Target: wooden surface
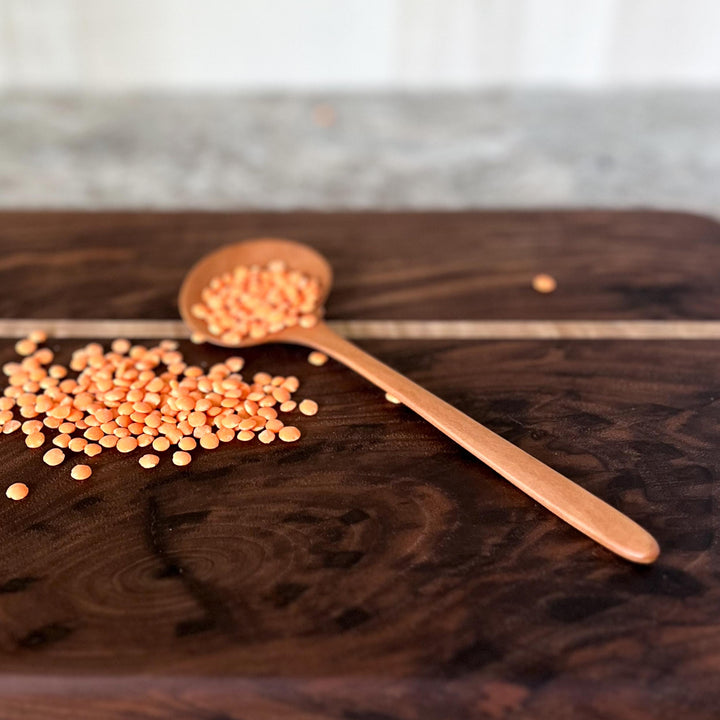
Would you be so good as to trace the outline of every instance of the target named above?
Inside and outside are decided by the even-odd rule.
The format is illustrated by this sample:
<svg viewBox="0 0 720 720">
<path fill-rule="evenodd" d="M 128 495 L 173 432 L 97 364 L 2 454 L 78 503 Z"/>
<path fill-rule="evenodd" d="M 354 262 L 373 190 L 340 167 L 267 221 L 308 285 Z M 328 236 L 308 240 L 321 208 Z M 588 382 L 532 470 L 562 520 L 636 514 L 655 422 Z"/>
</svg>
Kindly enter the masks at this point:
<svg viewBox="0 0 720 720">
<path fill-rule="evenodd" d="M 546 512 L 406 409 L 387 403 L 379 391 L 333 361 L 319 370 L 306 363 L 306 351 L 291 346 L 246 349 L 247 367 L 297 374 L 322 411 L 298 423 L 305 435 L 295 446 L 232 445 L 198 455 L 187 470 L 164 463 L 154 472 L 141 471 L 135 459 L 106 452 L 95 460 L 93 480 L 79 486 L 63 468 L 49 468 L 15 436 L 0 436 L 4 478 L 32 486 L 27 501 L 0 505 L 0 718 L 299 718 L 357 720 L 411 720 L 417 718 L 715 718 L 720 700 L 720 577 L 717 500 L 720 369 L 717 340 L 361 340 L 361 346 L 639 521 L 658 538 L 664 554 L 647 569 L 619 560 Z M 293 215 L 7 214 L 0 216 L 0 313 L 3 317 L 108 318 L 175 318 L 174 297 L 185 269 L 211 247 L 263 233 L 292 236 L 326 253 L 337 273 L 327 313 L 331 319 L 715 319 L 720 317 L 720 227 L 708 219 L 674 214 L 592 212 L 393 215 Z M 558 293 L 544 298 L 528 289 L 535 272 L 551 272 L 559 281 Z M 183 347 L 196 361 L 224 358 L 224 350 L 187 344 Z M 11 340 L 0 343 L 0 361 L 13 357 Z M 65 358 L 77 341 L 56 341 Z"/>
</svg>

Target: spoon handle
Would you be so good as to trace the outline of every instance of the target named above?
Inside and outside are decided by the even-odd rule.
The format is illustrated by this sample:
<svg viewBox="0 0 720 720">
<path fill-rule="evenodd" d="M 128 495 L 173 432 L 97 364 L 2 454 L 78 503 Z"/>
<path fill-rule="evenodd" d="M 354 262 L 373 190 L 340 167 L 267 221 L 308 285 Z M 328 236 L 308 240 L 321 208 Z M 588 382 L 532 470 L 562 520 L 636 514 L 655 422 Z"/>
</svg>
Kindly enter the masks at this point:
<svg viewBox="0 0 720 720">
<path fill-rule="evenodd" d="M 296 340 L 325 352 L 395 397 L 517 487 L 562 519 L 600 544 L 624 558 L 637 563 L 650 564 L 659 556 L 659 546 L 653 537 L 639 525 L 613 507 L 439 398 L 338 335 L 322 322 L 310 331 L 306 331 Z"/>
</svg>

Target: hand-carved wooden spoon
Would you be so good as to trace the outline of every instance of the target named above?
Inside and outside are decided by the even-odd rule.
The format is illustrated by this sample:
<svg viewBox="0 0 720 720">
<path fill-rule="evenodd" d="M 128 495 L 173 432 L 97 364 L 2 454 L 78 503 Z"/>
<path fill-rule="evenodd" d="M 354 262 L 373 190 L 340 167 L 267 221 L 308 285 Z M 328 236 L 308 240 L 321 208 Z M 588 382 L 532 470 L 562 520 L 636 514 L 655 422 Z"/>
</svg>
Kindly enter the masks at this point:
<svg viewBox="0 0 720 720">
<path fill-rule="evenodd" d="M 602 545 L 621 556 L 636 563 L 652 563 L 659 554 L 659 546 L 651 535 L 628 517 L 509 442 L 336 334 L 321 320 L 314 328 L 291 327 L 261 339 L 245 341 L 242 346 L 276 342 L 298 344 L 322 351 L 354 370 L 402 402 L 531 497 L 571 525 Z M 332 283 L 332 268 L 321 255 L 303 244 L 281 239 L 263 238 L 230 245 L 210 254 L 197 263 L 188 274 L 179 293 L 179 307 L 182 317 L 191 330 L 207 336 L 209 341 L 219 345 L 229 346 L 210 335 L 204 321 L 191 315 L 190 310 L 212 278 L 239 265 L 265 264 L 281 258 L 289 268 L 314 276 L 322 285 L 324 303 Z"/>
</svg>

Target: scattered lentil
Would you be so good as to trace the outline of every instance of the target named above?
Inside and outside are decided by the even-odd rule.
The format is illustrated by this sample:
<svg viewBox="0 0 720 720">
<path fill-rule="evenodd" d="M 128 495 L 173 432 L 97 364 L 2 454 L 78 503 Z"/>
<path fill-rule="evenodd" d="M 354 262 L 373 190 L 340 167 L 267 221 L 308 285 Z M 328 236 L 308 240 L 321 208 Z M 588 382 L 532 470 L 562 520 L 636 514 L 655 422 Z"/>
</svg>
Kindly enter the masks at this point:
<svg viewBox="0 0 720 720">
<path fill-rule="evenodd" d="M 388 392 L 389 393 L 385 393 L 385 398 L 390 402 L 396 404 L 400 404 L 401 402 L 400 400 L 390 393 Z"/>
<path fill-rule="evenodd" d="M 126 453 L 131 452 L 138 447 L 138 442 L 136 438 L 131 436 L 127 436 L 119 439 L 117 443 L 116 447 L 119 452 Z"/>
<path fill-rule="evenodd" d="M 41 431 L 43 426 L 42 422 L 35 420 L 27 420 L 22 424 L 21 429 L 24 434 L 29 435 Z"/>
<path fill-rule="evenodd" d="M 285 426 L 279 430 L 278 436 L 282 441 L 287 442 L 293 442 L 298 440 L 301 436 L 299 429 L 293 426 Z"/>
<path fill-rule="evenodd" d="M 154 454 L 145 454 L 138 461 L 140 465 L 144 468 L 148 469 L 156 467 L 159 463 L 160 458 Z"/>
<path fill-rule="evenodd" d="M 45 437 L 43 433 L 38 431 L 28 434 L 25 441 L 27 447 L 32 448 L 38 448 L 42 446 L 45 441 Z"/>
<path fill-rule="evenodd" d="M 184 466 L 188 465 L 191 461 L 191 455 L 187 452 L 181 450 L 173 453 L 172 460 L 173 463 L 178 466 Z"/>
<path fill-rule="evenodd" d="M 94 425 L 90 427 L 83 433 L 87 439 L 96 442 L 105 435 L 101 427 Z"/>
<path fill-rule="evenodd" d="M 5 423 L 3 427 L 3 434 L 9 434 L 17 430 L 21 427 L 21 423 L 17 420 L 13 419 Z"/>
<path fill-rule="evenodd" d="M 216 434 L 210 432 L 200 437 L 200 446 L 203 448 L 208 450 L 217 448 L 219 445 L 219 439 Z"/>
<path fill-rule="evenodd" d="M 149 446 L 153 441 L 153 437 L 148 434 L 142 434 L 137 437 L 137 441 L 138 447 L 142 447 L 141 448 Z"/>
<path fill-rule="evenodd" d="M 301 401 L 299 405 L 299 409 L 302 414 L 309 416 L 315 415 L 318 411 L 318 406 L 316 402 L 312 400 L 306 399 Z"/>
<path fill-rule="evenodd" d="M 308 362 L 312 365 L 318 367 L 322 366 L 326 363 L 328 359 L 328 355 L 318 351 L 314 351 L 309 354 L 308 358 Z"/>
<path fill-rule="evenodd" d="M 74 437 L 70 439 L 68 445 L 68 449 L 73 452 L 82 452 L 88 444 L 88 440 L 84 438 L 78 437 Z"/>
<path fill-rule="evenodd" d="M 191 451 L 197 447 L 197 441 L 193 438 L 189 436 L 186 436 L 181 438 L 177 444 L 181 451 Z"/>
<path fill-rule="evenodd" d="M 120 338 L 115 340 L 111 344 L 111 350 L 115 353 L 122 355 L 124 355 L 131 349 L 131 344 L 128 339 Z"/>
<path fill-rule="evenodd" d="M 24 499 L 28 494 L 29 490 L 27 485 L 20 482 L 11 484 L 6 491 L 6 496 L 10 499 L 15 501 L 19 501 Z"/>
<path fill-rule="evenodd" d="M 88 479 L 92 474 L 92 469 L 87 465 L 83 464 L 79 464 L 74 466 L 71 471 L 71 477 L 76 480 L 81 481 Z"/>
<path fill-rule="evenodd" d="M 48 369 L 48 374 L 51 378 L 60 379 L 67 377 L 67 370 L 64 366 L 58 365 L 53 365 Z"/>
<path fill-rule="evenodd" d="M 167 437 L 161 436 L 154 439 L 152 443 L 153 449 L 159 452 L 163 452 L 169 449 L 170 445 L 170 442 Z"/>
<path fill-rule="evenodd" d="M 47 464 L 51 466 L 56 466 L 62 463 L 65 458 L 65 456 L 61 449 L 57 448 L 53 448 L 48 450 L 43 457 L 43 461 Z"/>
<path fill-rule="evenodd" d="M 276 436 L 275 433 L 270 430 L 265 429 L 258 435 L 258 439 L 263 443 L 268 444 L 274 441 Z"/>
<path fill-rule="evenodd" d="M 44 344 L 47 340 L 47 333 L 41 329 L 37 329 L 32 331 L 28 334 L 28 340 L 37 344 Z"/>
<path fill-rule="evenodd" d="M 543 273 L 542 273 L 534 276 L 532 280 L 532 286 L 535 291 L 542 294 L 546 294 L 554 292 L 557 287 L 557 282 L 553 276 Z"/>
<path fill-rule="evenodd" d="M 0 427 L 5 435 L 22 428 L 28 448 L 42 447 L 46 439 L 44 429 L 58 430 L 42 460 L 51 466 L 59 465 L 65 458 L 64 449 L 93 456 L 112 446 L 125 453 L 151 445 L 157 453 L 178 446 L 172 461 L 181 467 L 191 462 L 190 449 L 213 449 L 236 438 L 271 443 L 279 436 L 284 442 L 293 442 L 301 436 L 298 428 L 284 425 L 278 414 L 294 411 L 298 406 L 291 396 L 299 388 L 299 379 L 260 372 L 245 380 L 240 373 L 245 364 L 241 357 L 231 357 L 207 370 L 186 364 L 174 341 L 163 341 L 154 347 L 134 346 L 126 339 L 113 340 L 110 352 L 104 353 L 101 344 L 91 343 L 74 351 L 69 365 L 53 364 L 54 355 L 48 347 L 36 347 L 47 338 L 42 332 L 17 342 L 16 351 L 24 353 L 22 361 L 7 363 L 1 368 L 9 383 L 0 397 Z M 248 268 L 248 275 L 258 276 L 245 284 L 258 297 L 263 286 L 274 290 L 270 297 L 256 302 L 251 297 L 245 310 L 257 309 L 264 325 L 263 332 L 276 332 L 279 321 L 311 325 L 317 318 L 304 317 L 314 312 L 319 289 L 316 282 L 288 271 L 276 263 L 266 268 Z M 305 399 L 300 405 L 301 412 L 310 415 L 317 413 L 317 403 Z M 144 468 L 158 465 L 158 455 L 148 454 L 139 459 Z M 75 465 L 70 475 L 91 474 L 87 465 Z M 292 302 L 281 310 L 273 309 L 279 297 Z M 257 322 L 246 333 L 252 337 L 260 337 Z M 262 311 L 286 313 L 287 317 L 263 316 Z M 289 309 L 293 303 L 302 305 L 294 316 Z M 12 417 L 16 407 L 24 422 Z M 78 375 L 68 378 L 68 368 Z"/>
<path fill-rule="evenodd" d="M 15 345 L 15 349 L 18 354 L 22 356 L 29 356 L 33 354 L 37 349 L 37 344 L 29 338 L 25 338 L 18 341 Z"/>
</svg>

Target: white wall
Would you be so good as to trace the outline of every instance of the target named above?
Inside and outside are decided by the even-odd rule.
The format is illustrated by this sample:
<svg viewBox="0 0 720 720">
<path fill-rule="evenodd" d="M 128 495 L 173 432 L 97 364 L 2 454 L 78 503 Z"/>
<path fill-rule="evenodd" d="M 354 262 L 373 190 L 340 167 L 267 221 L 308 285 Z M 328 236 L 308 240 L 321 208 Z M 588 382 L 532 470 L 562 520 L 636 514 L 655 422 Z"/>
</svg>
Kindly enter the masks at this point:
<svg viewBox="0 0 720 720">
<path fill-rule="evenodd" d="M 0 0 L 0 91 L 14 89 L 98 90 L 367 89 L 487 87 L 501 85 L 545 85 L 594 88 L 633 85 L 720 85 L 720 0 Z"/>
</svg>

